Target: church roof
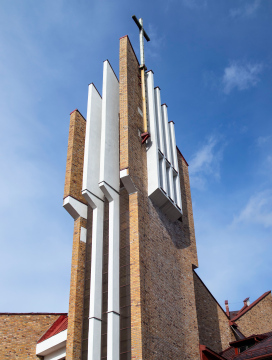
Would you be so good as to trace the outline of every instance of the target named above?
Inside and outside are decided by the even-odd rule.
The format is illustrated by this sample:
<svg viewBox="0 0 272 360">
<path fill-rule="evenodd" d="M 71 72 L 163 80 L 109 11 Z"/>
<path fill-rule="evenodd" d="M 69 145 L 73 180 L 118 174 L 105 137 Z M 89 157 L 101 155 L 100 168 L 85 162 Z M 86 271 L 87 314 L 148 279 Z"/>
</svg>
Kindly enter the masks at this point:
<svg viewBox="0 0 272 360">
<path fill-rule="evenodd" d="M 68 317 L 66 313 L 65 315 L 61 315 L 52 325 L 39 340 L 38 343 L 40 343 L 45 340 L 67 329 L 68 325 Z"/>
<path fill-rule="evenodd" d="M 228 360 L 235 360 L 260 359 L 264 359 L 268 356 L 272 356 L 272 331 L 267 333 L 256 335 L 252 335 L 245 339 L 229 343 L 233 345 L 231 346 L 219 354 L 223 357 Z M 235 355 L 235 344 L 237 348 L 238 342 L 242 347 L 245 341 L 249 341 L 256 338 L 256 343 L 241 353 Z"/>
<path fill-rule="evenodd" d="M 238 319 L 243 315 L 249 310 L 253 307 L 260 301 L 264 298 L 269 294 L 271 293 L 271 291 L 267 291 L 251 304 L 249 306 L 245 305 L 242 308 L 242 309 L 237 312 L 235 316 L 230 319 L 233 321 L 234 321 Z"/>
</svg>

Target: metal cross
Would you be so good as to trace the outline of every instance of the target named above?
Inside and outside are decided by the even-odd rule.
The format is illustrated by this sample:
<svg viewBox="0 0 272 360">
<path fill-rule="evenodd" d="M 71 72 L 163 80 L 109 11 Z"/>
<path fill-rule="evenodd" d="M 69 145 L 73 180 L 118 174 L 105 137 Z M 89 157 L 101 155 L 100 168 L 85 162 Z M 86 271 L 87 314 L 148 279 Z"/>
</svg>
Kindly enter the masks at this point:
<svg viewBox="0 0 272 360">
<path fill-rule="evenodd" d="M 134 14 L 132 17 L 138 27 L 140 32 L 139 31 L 140 43 L 140 55 L 141 67 L 144 67 L 145 63 L 144 56 L 144 38 L 148 41 L 150 41 L 150 39 L 146 33 L 143 27 L 143 19 L 141 18 L 138 20 L 136 16 Z"/>
</svg>

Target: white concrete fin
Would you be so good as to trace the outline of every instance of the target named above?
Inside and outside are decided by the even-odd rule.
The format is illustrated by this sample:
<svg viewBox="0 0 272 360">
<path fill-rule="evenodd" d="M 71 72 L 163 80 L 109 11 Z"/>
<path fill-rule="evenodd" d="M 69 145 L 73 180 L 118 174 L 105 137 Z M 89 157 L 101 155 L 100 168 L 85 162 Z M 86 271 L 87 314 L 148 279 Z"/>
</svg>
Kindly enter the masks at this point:
<svg viewBox="0 0 272 360">
<path fill-rule="evenodd" d="M 100 201 L 97 201 L 97 207 L 93 211 L 92 237 L 92 247 L 91 270 L 91 277 L 90 298 L 89 317 L 93 318 L 101 319 L 102 315 L 102 276 L 103 254 L 103 232 L 104 210 L 104 203 Z"/>
<path fill-rule="evenodd" d="M 102 302 L 102 289 L 103 287 L 102 282 L 103 260 L 103 234 L 104 212 L 104 202 L 96 198 L 93 199 L 96 201 L 96 206 L 93 210 L 92 237 L 92 245 L 91 266 L 90 289 L 89 321 L 88 348 L 88 360 L 100 360 L 101 350 L 101 336 Z"/>
<path fill-rule="evenodd" d="M 168 115 L 167 106 L 168 105 L 164 104 L 162 106 L 162 115 L 164 128 L 165 138 L 166 151 L 165 152 L 166 159 L 172 164 L 172 159 L 171 144 L 171 140 L 169 131 L 168 120 Z"/>
<path fill-rule="evenodd" d="M 159 142 L 158 146 L 159 146 L 160 151 L 164 154 L 165 154 L 165 135 L 162 117 L 162 112 L 161 101 L 160 90 L 157 86 L 154 90 L 155 92 L 155 105 L 157 121 L 157 125 Z"/>
<path fill-rule="evenodd" d="M 174 169 L 178 172 L 178 161 L 177 154 L 176 141 L 175 132 L 174 123 L 175 122 L 171 121 L 169 123 L 169 131 L 171 140 L 172 154 L 172 161 L 173 159 L 172 165 Z"/>
<path fill-rule="evenodd" d="M 151 200 L 165 212 L 169 218 L 174 221 L 181 217 L 182 213 L 181 208 L 181 196 L 179 175 L 174 126 L 172 122 L 168 123 L 168 118 L 167 107 L 165 104 L 161 105 L 161 99 L 159 86 L 154 89 L 154 80 L 153 71 L 147 72 L 147 90 L 149 127 L 150 137 L 147 141 L 147 156 L 148 178 L 148 194 Z M 125 178 L 125 174 L 122 176 Z"/>
<path fill-rule="evenodd" d="M 101 327 L 102 322 L 101 321 L 94 318 L 90 318 L 92 319 L 89 319 L 89 327 L 88 348 L 88 360 L 101 360 Z"/>
<path fill-rule="evenodd" d="M 81 227 L 80 237 L 80 241 L 81 241 L 85 243 L 86 243 L 87 237 L 87 229 L 83 227 Z"/>
<path fill-rule="evenodd" d="M 81 217 L 87 219 L 87 209 L 88 211 L 87 205 L 74 198 L 70 196 L 67 196 L 63 201 L 63 206 L 67 211 L 74 219 L 75 220 L 79 217 Z"/>
<path fill-rule="evenodd" d="M 133 193 L 137 192 L 137 190 L 129 174 L 129 169 L 124 169 L 120 171 L 120 178 L 129 195 Z"/>
<path fill-rule="evenodd" d="M 85 198 L 89 202 L 88 192 L 103 200 L 104 196 L 98 185 L 99 181 L 100 163 L 101 134 L 102 112 L 102 100 L 97 90 L 93 84 L 90 84 L 88 94 L 87 117 L 86 131 L 85 144 L 84 159 L 83 176 L 82 193 Z"/>
<path fill-rule="evenodd" d="M 120 328 L 120 317 L 119 315 L 112 312 L 110 313 L 108 313 L 108 321 L 107 342 L 107 360 L 119 360 L 120 358 L 120 331 L 115 330 Z"/>
<path fill-rule="evenodd" d="M 147 86 L 148 112 L 149 127 L 150 137 L 147 142 L 147 156 L 148 178 L 148 194 L 152 193 L 160 186 L 159 169 L 158 137 L 157 132 L 157 123 L 155 107 L 154 77 L 153 72 L 149 71 L 147 74 L 147 83 L 146 81 Z"/>
<path fill-rule="evenodd" d="M 103 68 L 103 80 L 102 103 L 102 117 L 101 140 L 100 174 L 99 181 L 100 182 L 104 181 L 117 191 L 119 191 L 120 182 L 119 171 L 119 83 L 114 72 L 109 62 L 105 60 Z"/>
</svg>

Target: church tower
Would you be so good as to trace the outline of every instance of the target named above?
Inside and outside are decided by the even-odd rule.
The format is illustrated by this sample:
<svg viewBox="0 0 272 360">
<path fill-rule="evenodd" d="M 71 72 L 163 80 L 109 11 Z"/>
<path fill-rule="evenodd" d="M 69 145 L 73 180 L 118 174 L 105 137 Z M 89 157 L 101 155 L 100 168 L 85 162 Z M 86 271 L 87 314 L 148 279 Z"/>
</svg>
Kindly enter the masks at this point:
<svg viewBox="0 0 272 360">
<path fill-rule="evenodd" d="M 63 205 L 74 219 L 74 230 L 66 353 L 66 359 L 100 360 L 157 359 L 199 359 L 199 340 L 194 288 L 193 269 L 198 266 L 188 168 L 188 164 L 176 146 L 174 122 L 168 119 L 167 104 L 162 104 L 160 90 L 156 83 L 152 70 L 147 71 L 144 61 L 143 48 L 143 37 L 148 38 L 141 20 L 134 19 L 140 30 L 141 48 L 141 64 L 138 60 L 127 35 L 120 39 L 119 78 L 115 74 L 108 60 L 103 63 L 103 88 L 101 96 L 93 84 L 89 84 L 87 114 L 86 120 L 77 109 L 71 113 L 68 146 L 67 162 Z"/>
</svg>

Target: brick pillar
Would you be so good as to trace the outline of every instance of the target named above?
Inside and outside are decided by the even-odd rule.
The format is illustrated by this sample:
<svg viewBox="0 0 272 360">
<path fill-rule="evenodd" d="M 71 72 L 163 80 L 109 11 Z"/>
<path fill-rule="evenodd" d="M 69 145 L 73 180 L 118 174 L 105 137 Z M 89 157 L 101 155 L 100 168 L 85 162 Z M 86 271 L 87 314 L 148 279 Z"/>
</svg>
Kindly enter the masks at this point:
<svg viewBox="0 0 272 360">
<path fill-rule="evenodd" d="M 131 302 L 131 359 L 136 359 L 138 360 L 143 359 L 142 346 L 142 319 L 141 296 L 141 288 L 140 255 L 140 233 L 139 214 L 138 193 L 134 193 L 129 196 L 129 206 L 130 248 L 130 257 L 131 261 L 130 268 L 130 280 Z"/>
<path fill-rule="evenodd" d="M 69 308 L 68 327 L 67 337 L 66 356 L 66 360 L 75 360 L 81 358 L 82 345 L 83 317 L 84 293 L 85 256 L 86 254 L 86 236 L 87 220 L 80 217 L 74 221 L 73 249 L 72 252 L 71 276 L 70 287 Z"/>
<path fill-rule="evenodd" d="M 86 121 L 79 111 L 75 110 L 70 115 L 70 122 L 68 144 L 66 169 L 64 193 L 64 206 L 69 213 L 74 217 L 74 228 L 71 271 L 68 323 L 66 351 L 66 360 L 72 360 L 81 359 L 82 347 L 83 321 L 84 293 L 84 286 L 86 254 L 87 224 L 87 202 L 81 193 L 82 187 L 83 169 L 86 125 Z"/>
</svg>

